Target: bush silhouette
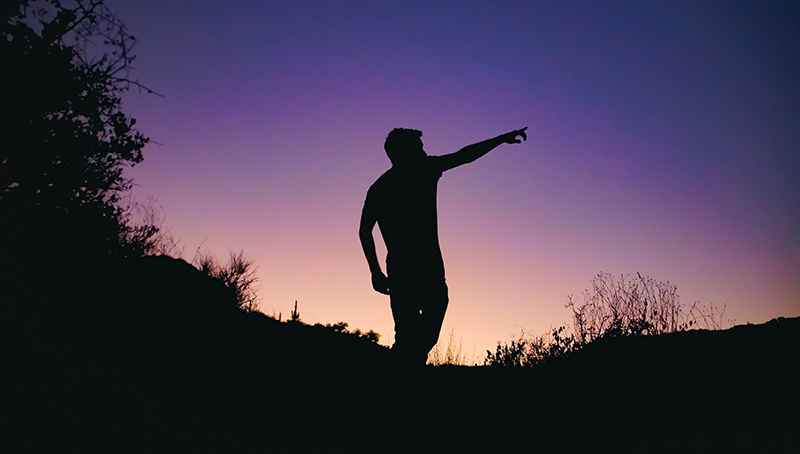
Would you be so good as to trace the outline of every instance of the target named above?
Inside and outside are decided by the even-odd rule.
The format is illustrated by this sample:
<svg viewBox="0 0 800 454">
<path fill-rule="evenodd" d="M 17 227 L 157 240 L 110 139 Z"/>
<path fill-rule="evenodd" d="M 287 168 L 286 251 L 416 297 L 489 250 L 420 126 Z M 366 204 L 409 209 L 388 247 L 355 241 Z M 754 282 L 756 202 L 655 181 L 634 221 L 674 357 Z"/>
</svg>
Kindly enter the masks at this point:
<svg viewBox="0 0 800 454">
<path fill-rule="evenodd" d="M 592 287 L 583 292 L 583 303 L 578 303 L 572 295 L 567 296 L 567 306 L 572 312 L 573 319 L 572 326 L 562 326 L 553 328 L 546 334 L 538 336 L 523 332 L 509 344 L 498 344 L 494 352 L 487 351 L 485 365 L 519 367 L 540 365 L 550 360 L 567 356 L 591 343 L 603 338 L 665 334 L 690 329 L 720 329 L 724 310 L 702 307 L 695 303 L 687 307 L 681 304 L 676 285 L 669 282 L 662 282 L 638 273 L 634 279 L 624 275 L 616 279 L 609 273 L 600 273 L 590 281 Z"/>
<path fill-rule="evenodd" d="M 338 322 L 334 324 L 327 324 L 323 325 L 317 322 L 314 326 L 320 326 L 338 333 L 349 334 L 359 338 L 363 338 L 374 343 L 378 343 L 380 339 L 380 334 L 372 330 L 363 333 L 360 329 L 350 330 L 348 328 L 348 323 L 344 322 Z M 293 313 L 297 311 L 296 305 Z M 298 322 L 299 320 L 299 312 L 298 314 Z"/>
<path fill-rule="evenodd" d="M 243 250 L 237 253 L 229 251 L 228 261 L 222 264 L 217 261 L 215 257 L 208 253 L 197 254 L 193 262 L 195 266 L 208 276 L 220 279 L 235 293 L 238 308 L 246 312 L 252 312 L 257 311 L 259 300 L 257 293 L 257 285 L 259 280 L 256 274 L 258 268 L 253 261 L 246 257 Z"/>
<path fill-rule="evenodd" d="M 565 357 L 581 348 L 582 345 L 577 342 L 575 337 L 565 325 L 557 328 L 551 328 L 550 332 L 538 336 L 522 331 L 518 338 L 513 338 L 509 344 L 498 344 L 494 352 L 487 351 L 487 356 L 484 361 L 485 365 L 494 366 L 517 367 L 530 367 L 542 364 L 554 359 Z"/>
</svg>

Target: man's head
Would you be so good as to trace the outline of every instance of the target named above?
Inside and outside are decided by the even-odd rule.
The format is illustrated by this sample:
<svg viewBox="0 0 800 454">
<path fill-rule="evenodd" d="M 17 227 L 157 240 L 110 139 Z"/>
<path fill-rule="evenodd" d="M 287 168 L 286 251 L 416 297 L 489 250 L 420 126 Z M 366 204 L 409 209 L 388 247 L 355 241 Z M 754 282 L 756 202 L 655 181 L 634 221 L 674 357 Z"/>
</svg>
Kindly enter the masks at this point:
<svg viewBox="0 0 800 454">
<path fill-rule="evenodd" d="M 387 136 L 384 146 L 386 152 L 393 165 L 406 163 L 426 156 L 421 139 L 422 132 L 418 130 L 401 128 L 395 128 Z"/>
</svg>

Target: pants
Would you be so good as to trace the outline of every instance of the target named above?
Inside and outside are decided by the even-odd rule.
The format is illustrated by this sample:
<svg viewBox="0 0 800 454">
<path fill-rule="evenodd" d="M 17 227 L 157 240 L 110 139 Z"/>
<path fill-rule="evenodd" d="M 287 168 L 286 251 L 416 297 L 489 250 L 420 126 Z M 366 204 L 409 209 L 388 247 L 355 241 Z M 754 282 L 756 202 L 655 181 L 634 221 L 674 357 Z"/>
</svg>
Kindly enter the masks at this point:
<svg viewBox="0 0 800 454">
<path fill-rule="evenodd" d="M 427 361 L 428 353 L 438 341 L 443 321 L 448 304 L 448 290 L 443 278 L 442 279 L 431 282 L 417 282 L 401 285 L 392 285 L 390 293 L 391 307 L 395 325 L 395 341 L 392 347 L 393 354 L 398 363 L 405 365 L 417 365 L 424 366 Z"/>
</svg>

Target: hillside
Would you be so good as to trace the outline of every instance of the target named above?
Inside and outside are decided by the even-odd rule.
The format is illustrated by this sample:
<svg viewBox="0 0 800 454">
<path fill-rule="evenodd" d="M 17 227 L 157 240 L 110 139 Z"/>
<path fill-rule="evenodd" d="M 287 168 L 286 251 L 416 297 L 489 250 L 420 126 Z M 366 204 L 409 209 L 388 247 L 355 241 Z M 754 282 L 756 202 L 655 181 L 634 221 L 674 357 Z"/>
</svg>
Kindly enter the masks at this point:
<svg viewBox="0 0 800 454">
<path fill-rule="evenodd" d="M 17 260 L 4 262 L 0 312 L 2 375 L 0 438 L 5 452 L 54 452 L 69 447 L 87 452 L 214 452 L 366 449 L 378 452 L 393 448 L 493 450 L 555 448 L 568 451 L 588 449 L 606 451 L 793 451 L 798 445 L 800 319 L 782 319 L 715 332 L 691 331 L 654 337 L 620 338 L 596 342 L 573 356 L 545 366 L 523 370 L 483 367 L 430 367 L 417 371 L 399 371 L 390 366 L 388 349 L 354 336 L 238 311 L 227 288 L 180 260 L 164 257 L 126 259 L 50 254 L 47 261 L 36 254 L 19 254 Z"/>
</svg>

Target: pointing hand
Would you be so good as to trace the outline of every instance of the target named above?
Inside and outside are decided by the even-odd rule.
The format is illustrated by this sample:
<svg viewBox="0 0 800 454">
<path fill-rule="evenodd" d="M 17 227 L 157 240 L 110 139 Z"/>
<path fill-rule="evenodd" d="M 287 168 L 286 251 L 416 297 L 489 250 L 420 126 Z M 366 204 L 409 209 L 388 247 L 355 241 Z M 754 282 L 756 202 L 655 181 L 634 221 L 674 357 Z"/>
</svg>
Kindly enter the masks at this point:
<svg viewBox="0 0 800 454">
<path fill-rule="evenodd" d="M 508 144 L 516 143 L 520 143 L 527 140 L 527 135 L 524 131 L 528 128 L 524 126 L 524 128 L 517 130 L 512 131 L 501 136 L 504 143 L 510 143 Z M 521 140 L 516 138 L 519 136 L 523 139 Z"/>
</svg>

